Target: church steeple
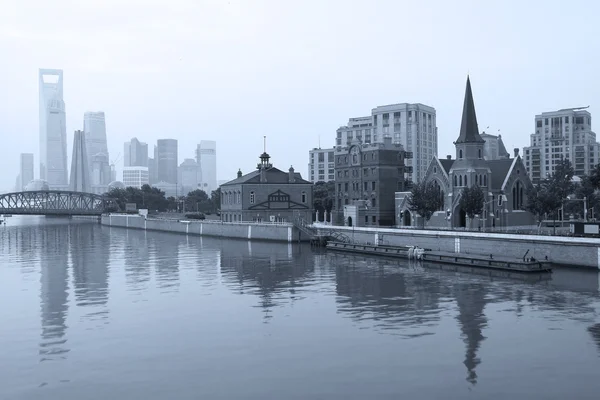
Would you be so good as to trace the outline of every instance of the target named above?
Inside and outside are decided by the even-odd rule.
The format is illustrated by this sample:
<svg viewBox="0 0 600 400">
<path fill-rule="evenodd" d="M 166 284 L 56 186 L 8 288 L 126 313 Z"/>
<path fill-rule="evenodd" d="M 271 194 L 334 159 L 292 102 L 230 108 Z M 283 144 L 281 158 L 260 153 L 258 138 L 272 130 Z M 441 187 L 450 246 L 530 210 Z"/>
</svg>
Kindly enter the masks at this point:
<svg viewBox="0 0 600 400">
<path fill-rule="evenodd" d="M 460 133 L 458 138 L 455 143 L 457 144 L 462 143 L 485 143 L 484 139 L 479 134 L 477 121 L 473 98 L 469 76 L 467 76 L 466 88 L 463 109 Z"/>
</svg>

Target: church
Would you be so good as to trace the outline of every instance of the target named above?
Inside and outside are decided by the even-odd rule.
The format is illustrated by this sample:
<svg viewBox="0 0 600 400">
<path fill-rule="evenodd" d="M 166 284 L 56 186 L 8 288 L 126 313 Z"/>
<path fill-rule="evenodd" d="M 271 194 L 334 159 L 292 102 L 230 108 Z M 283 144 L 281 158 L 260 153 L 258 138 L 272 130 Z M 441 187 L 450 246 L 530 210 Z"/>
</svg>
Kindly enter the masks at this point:
<svg viewBox="0 0 600 400">
<path fill-rule="evenodd" d="M 433 158 L 424 177 L 424 182 L 432 182 L 444 200 L 444 205 L 430 218 L 425 227 L 464 228 L 498 228 L 535 225 L 533 214 L 524 210 L 527 189 L 531 183 L 518 150 L 514 149 L 514 157 L 510 158 L 509 154 L 496 159 L 487 159 L 484 149 L 486 141 L 479 133 L 470 80 L 467 76 L 466 88 L 460 132 L 458 138 L 454 143 L 456 151 L 455 159 L 448 155 L 445 159 Z M 484 189 L 485 201 L 483 214 L 473 221 L 469 221 L 465 211 L 460 208 L 462 189 L 476 185 Z M 397 226 L 422 226 L 421 217 L 410 211 L 408 203 L 410 192 L 396 192 Z"/>
</svg>

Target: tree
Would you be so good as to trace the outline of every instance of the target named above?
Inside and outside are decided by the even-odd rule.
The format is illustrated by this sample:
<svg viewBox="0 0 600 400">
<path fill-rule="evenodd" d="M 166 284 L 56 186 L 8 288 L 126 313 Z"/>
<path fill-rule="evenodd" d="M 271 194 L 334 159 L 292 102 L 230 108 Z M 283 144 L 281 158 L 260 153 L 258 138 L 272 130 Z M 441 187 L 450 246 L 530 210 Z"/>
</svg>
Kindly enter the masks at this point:
<svg viewBox="0 0 600 400">
<path fill-rule="evenodd" d="M 561 203 L 566 199 L 568 195 L 572 194 L 574 190 L 573 178 L 574 174 L 574 170 L 569 160 L 561 159 L 556 166 L 553 175 L 549 179 L 548 185 L 549 184 L 553 193 L 557 196 Z"/>
<path fill-rule="evenodd" d="M 414 185 L 411 191 L 411 193 L 408 199 L 408 207 L 410 211 L 415 212 L 423 218 L 423 228 L 425 225 L 426 221 L 429 221 L 435 211 L 441 210 L 439 209 L 443 207 L 443 200 L 439 194 L 438 191 L 433 182 L 421 182 Z"/>
<path fill-rule="evenodd" d="M 221 202 L 221 191 L 220 187 L 211 192 L 211 201 L 213 208 L 214 211 L 217 212 L 217 210 L 220 210 Z"/>
<path fill-rule="evenodd" d="M 322 213 L 326 210 L 330 214 L 334 206 L 335 192 L 335 183 L 330 181 L 331 182 L 325 182 L 319 181 L 314 184 L 313 199 L 313 206 L 316 212 Z"/>
<path fill-rule="evenodd" d="M 483 211 L 485 200 L 485 196 L 484 191 L 478 185 L 474 185 L 470 187 L 465 187 L 462 192 L 459 204 L 460 207 L 470 219 L 471 224 L 476 215 L 480 215 Z"/>
<path fill-rule="evenodd" d="M 197 189 L 188 193 L 185 199 L 185 209 L 188 211 L 198 211 L 207 212 L 212 210 L 212 204 L 207 194 L 203 190 Z"/>
</svg>

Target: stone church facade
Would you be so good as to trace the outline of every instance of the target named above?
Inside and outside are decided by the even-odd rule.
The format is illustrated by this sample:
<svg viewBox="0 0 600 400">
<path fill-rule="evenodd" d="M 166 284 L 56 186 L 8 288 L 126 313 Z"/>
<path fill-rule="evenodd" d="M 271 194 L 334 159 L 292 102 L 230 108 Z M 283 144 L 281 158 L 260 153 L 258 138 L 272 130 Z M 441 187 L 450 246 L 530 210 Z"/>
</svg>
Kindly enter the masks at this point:
<svg viewBox="0 0 600 400">
<path fill-rule="evenodd" d="M 521 226 L 528 226 L 534 224 L 534 217 L 524 209 L 526 201 L 526 190 L 531 184 L 523 162 L 516 148 L 513 158 L 506 157 L 489 160 L 484 156 L 485 141 L 479 133 L 471 87 L 469 78 L 467 78 L 466 88 L 460 132 L 458 139 L 454 142 L 456 151 L 455 158 L 449 156 L 444 159 L 433 158 L 427 170 L 424 181 L 433 183 L 444 200 L 444 204 L 432 217 L 426 225 L 427 227 L 462 228 L 497 228 Z M 479 185 L 485 193 L 484 213 L 473 221 L 468 221 L 465 211 L 460 208 L 460 201 L 463 188 Z M 411 192 L 399 192 L 395 194 L 399 226 L 421 226 L 420 217 L 408 209 L 408 198 Z"/>
</svg>

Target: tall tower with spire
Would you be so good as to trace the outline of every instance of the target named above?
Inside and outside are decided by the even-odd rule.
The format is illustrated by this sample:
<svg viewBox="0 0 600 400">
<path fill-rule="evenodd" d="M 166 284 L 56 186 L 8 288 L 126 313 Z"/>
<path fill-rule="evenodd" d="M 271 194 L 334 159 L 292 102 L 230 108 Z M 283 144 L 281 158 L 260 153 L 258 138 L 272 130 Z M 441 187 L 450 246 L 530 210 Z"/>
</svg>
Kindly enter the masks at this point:
<svg viewBox="0 0 600 400">
<path fill-rule="evenodd" d="M 450 173 L 452 175 L 456 175 L 456 179 L 452 178 L 455 187 L 469 187 L 477 184 L 483 187 L 483 176 L 487 175 L 486 182 L 489 178 L 490 170 L 484 158 L 484 148 L 485 140 L 480 136 L 478 126 L 471 85 L 469 76 L 467 78 L 460 132 L 458 138 L 454 143 L 456 150 L 456 160 L 453 164 Z"/>
</svg>

